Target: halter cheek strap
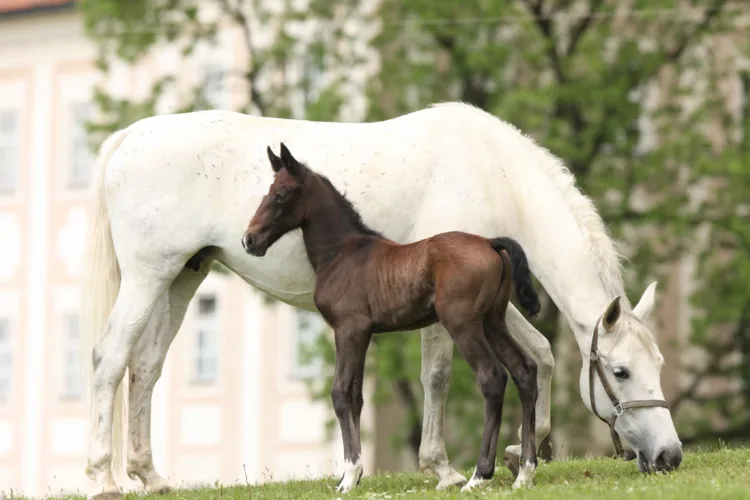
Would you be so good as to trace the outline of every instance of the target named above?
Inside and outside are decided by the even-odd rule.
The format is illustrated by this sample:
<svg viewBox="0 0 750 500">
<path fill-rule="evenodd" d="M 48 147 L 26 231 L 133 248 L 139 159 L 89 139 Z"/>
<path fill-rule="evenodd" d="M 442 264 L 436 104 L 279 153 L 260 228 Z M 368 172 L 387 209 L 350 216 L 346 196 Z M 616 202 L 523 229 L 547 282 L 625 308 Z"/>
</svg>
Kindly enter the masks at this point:
<svg viewBox="0 0 750 500">
<path fill-rule="evenodd" d="M 638 408 L 659 407 L 663 407 L 669 409 L 668 403 L 663 400 L 637 400 L 625 402 L 621 402 L 617 397 L 605 373 L 600 360 L 598 348 L 599 333 L 598 332 L 599 325 L 602 317 L 600 316 L 597 320 L 592 337 L 590 355 L 589 378 L 590 402 L 592 411 L 599 419 L 608 424 L 610 428 L 612 440 L 615 448 L 616 454 L 625 460 L 632 460 L 637 456 L 632 452 L 625 452 L 618 434 L 615 430 L 615 425 L 616 419 L 628 409 Z M 614 408 L 613 413 L 608 421 L 597 412 L 594 391 L 594 375 L 596 371 L 604 389 Z"/>
</svg>

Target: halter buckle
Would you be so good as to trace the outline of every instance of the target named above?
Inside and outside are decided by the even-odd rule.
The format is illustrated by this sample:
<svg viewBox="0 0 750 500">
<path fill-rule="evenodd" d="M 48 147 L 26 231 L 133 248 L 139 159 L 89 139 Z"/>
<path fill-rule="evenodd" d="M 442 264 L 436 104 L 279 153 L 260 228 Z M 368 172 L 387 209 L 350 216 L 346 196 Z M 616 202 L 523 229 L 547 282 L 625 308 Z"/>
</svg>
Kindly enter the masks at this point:
<svg viewBox="0 0 750 500">
<path fill-rule="evenodd" d="M 616 417 L 617 417 L 621 416 L 624 412 L 624 408 L 623 408 L 621 403 L 619 402 L 615 405 L 614 406 L 614 413 Z"/>
<path fill-rule="evenodd" d="M 599 361 L 599 356 L 597 351 L 592 351 L 590 354 L 590 360 L 591 362 L 595 362 Z"/>
</svg>

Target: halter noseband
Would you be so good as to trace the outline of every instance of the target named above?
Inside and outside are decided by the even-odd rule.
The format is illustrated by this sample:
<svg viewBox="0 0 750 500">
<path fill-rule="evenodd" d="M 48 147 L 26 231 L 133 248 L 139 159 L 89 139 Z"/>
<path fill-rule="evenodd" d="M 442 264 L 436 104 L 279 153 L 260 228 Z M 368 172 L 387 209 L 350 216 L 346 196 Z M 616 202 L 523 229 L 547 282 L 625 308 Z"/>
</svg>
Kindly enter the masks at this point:
<svg viewBox="0 0 750 500">
<path fill-rule="evenodd" d="M 637 400 L 625 402 L 621 402 L 615 394 L 607 378 L 600 361 L 598 349 L 598 343 L 599 335 L 598 330 L 602 315 L 597 319 L 591 343 L 589 375 L 590 401 L 592 412 L 601 420 L 609 425 L 612 439 L 615 448 L 616 454 L 625 460 L 631 460 L 637 457 L 634 452 L 625 452 L 620 439 L 615 429 L 615 423 L 617 418 L 623 414 L 625 410 L 634 408 L 663 407 L 669 409 L 668 403 L 663 400 Z M 596 408 L 594 389 L 594 374 L 596 370 L 604 389 L 614 407 L 613 413 L 609 421 L 599 415 Z"/>
</svg>

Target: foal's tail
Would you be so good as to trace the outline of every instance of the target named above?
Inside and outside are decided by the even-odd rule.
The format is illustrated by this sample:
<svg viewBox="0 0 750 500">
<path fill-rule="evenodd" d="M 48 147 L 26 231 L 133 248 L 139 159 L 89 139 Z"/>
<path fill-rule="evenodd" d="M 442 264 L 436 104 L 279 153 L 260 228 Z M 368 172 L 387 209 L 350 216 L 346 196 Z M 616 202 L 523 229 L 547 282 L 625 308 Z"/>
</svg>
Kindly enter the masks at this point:
<svg viewBox="0 0 750 500">
<path fill-rule="evenodd" d="M 88 368 L 88 380 L 93 381 L 92 351 L 105 327 L 119 291 L 121 275 L 118 261 L 113 244 L 110 222 L 105 195 L 104 180 L 107 165 L 111 156 L 119 146 L 127 133 L 127 129 L 112 133 L 101 145 L 97 161 L 92 206 L 91 220 L 87 236 L 84 256 L 83 297 L 81 311 L 81 320 L 84 354 L 83 358 Z M 123 402 L 124 383 L 116 395 L 113 422 L 113 447 L 112 460 L 115 473 L 120 468 L 122 460 L 121 450 L 122 434 L 125 406 Z M 94 409 L 90 401 L 90 412 Z"/>
<path fill-rule="evenodd" d="M 532 283 L 531 274 L 525 252 L 519 243 L 513 239 L 506 237 L 498 237 L 489 241 L 492 247 L 498 254 L 502 250 L 506 251 L 512 263 L 512 274 L 515 282 L 516 294 L 521 305 L 527 312 L 531 316 L 535 316 L 540 310 L 540 301 Z"/>
</svg>

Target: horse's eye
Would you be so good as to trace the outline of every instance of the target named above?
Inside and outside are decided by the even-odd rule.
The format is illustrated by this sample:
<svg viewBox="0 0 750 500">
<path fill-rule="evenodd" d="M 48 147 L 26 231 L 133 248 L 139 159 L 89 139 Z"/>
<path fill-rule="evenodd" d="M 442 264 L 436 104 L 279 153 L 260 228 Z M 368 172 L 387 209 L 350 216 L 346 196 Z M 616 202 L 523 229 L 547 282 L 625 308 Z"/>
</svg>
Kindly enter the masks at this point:
<svg viewBox="0 0 750 500">
<path fill-rule="evenodd" d="M 275 201 L 280 203 L 286 200 L 288 193 L 287 191 L 280 191 L 276 194 L 275 199 Z"/>
<path fill-rule="evenodd" d="M 629 378 L 630 376 L 630 371 L 625 368 L 621 367 L 617 367 L 613 369 L 614 376 L 618 379 L 621 380 L 625 380 Z"/>
</svg>

